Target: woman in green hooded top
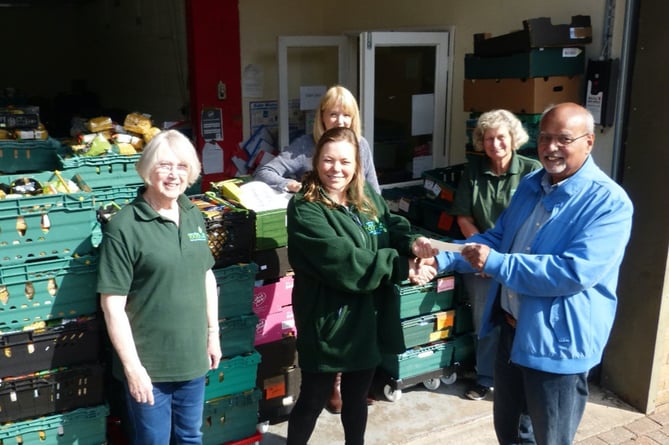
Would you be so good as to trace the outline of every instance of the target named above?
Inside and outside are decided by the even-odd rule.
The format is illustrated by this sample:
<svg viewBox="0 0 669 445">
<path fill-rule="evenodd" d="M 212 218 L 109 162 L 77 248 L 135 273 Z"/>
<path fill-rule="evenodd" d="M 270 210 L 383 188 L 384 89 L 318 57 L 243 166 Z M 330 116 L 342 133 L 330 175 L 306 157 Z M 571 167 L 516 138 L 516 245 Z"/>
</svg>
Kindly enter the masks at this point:
<svg viewBox="0 0 669 445">
<path fill-rule="evenodd" d="M 313 158 L 313 170 L 306 177 L 301 191 L 292 198 L 287 209 L 289 260 L 294 271 L 293 308 L 297 329 L 297 347 L 302 379 L 300 394 L 289 418 L 287 445 L 305 445 L 328 398 L 337 372 L 341 372 L 342 411 L 341 416 L 347 445 L 363 445 L 367 416 L 367 395 L 371 385 L 375 369 L 382 359 L 377 331 L 377 310 L 393 293 L 392 286 L 408 279 L 415 284 L 424 284 L 433 278 L 437 271 L 423 264 L 418 258 L 427 258 L 435 254 L 426 238 L 412 233 L 408 221 L 399 215 L 391 214 L 383 198 L 365 182 L 361 167 L 358 142 L 353 130 L 339 127 L 327 130 L 319 140 Z"/>
</svg>

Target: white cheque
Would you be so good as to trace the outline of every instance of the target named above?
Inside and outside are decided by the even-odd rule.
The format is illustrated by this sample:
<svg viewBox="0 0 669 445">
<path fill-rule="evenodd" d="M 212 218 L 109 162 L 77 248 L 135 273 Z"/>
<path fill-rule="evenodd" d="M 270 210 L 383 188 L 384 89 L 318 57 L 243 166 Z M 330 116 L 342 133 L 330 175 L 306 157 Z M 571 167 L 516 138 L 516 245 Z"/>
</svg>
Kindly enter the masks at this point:
<svg viewBox="0 0 669 445">
<path fill-rule="evenodd" d="M 429 239 L 432 246 L 440 251 L 455 252 L 461 252 L 464 247 L 464 244 L 459 244 L 441 241 L 433 239 Z"/>
</svg>

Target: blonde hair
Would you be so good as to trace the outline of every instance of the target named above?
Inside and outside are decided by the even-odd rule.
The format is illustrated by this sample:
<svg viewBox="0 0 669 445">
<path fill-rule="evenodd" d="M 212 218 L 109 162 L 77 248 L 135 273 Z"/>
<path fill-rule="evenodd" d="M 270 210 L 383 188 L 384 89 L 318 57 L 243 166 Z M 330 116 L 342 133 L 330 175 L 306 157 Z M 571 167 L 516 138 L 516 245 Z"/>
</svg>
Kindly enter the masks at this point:
<svg viewBox="0 0 669 445">
<path fill-rule="evenodd" d="M 156 166 L 160 162 L 162 154 L 168 151 L 174 153 L 180 161 L 188 164 L 188 173 L 187 177 L 188 185 L 194 184 L 197 180 L 201 172 L 201 165 L 194 146 L 188 138 L 180 132 L 176 130 L 167 130 L 161 132 L 154 136 L 144 148 L 140 157 L 135 166 L 139 175 L 147 185 L 152 185 L 150 179 L 151 173 Z"/>
<path fill-rule="evenodd" d="M 303 187 L 305 200 L 311 202 L 321 202 L 333 209 L 337 205 L 324 196 L 321 192 L 322 185 L 318 171 L 318 167 L 324 146 L 329 143 L 338 142 L 349 142 L 355 149 L 355 154 L 356 166 L 354 175 L 346 191 L 348 203 L 353 206 L 361 212 L 372 218 L 377 217 L 377 209 L 364 192 L 365 178 L 362 169 L 358 139 L 355 134 L 351 129 L 344 127 L 334 127 L 324 132 L 318 141 L 314 153 L 312 163 L 312 171 L 308 173 L 305 178 Z"/>
<path fill-rule="evenodd" d="M 323 114 L 328 110 L 338 105 L 347 113 L 351 116 L 351 124 L 350 128 L 355 134 L 358 140 L 361 138 L 361 128 L 360 113 L 357 101 L 352 93 L 346 88 L 340 85 L 334 85 L 325 92 L 321 99 L 316 117 L 313 126 L 313 133 L 314 141 L 318 142 L 321 137 L 326 130 L 323 120 Z"/>
<path fill-rule="evenodd" d="M 520 120 L 514 114 L 507 110 L 501 109 L 484 112 L 479 118 L 473 133 L 473 143 L 476 151 L 484 151 L 484 147 L 483 142 L 486 130 L 506 128 L 511 136 L 511 146 L 514 151 L 526 143 L 530 139 Z"/>
</svg>

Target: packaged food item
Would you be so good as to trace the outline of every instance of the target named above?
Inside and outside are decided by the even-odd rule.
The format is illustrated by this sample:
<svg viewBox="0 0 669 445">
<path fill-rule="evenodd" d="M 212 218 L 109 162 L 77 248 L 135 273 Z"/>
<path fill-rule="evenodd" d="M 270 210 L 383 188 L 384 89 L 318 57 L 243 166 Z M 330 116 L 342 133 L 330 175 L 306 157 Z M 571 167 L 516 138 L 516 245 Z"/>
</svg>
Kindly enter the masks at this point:
<svg viewBox="0 0 669 445">
<path fill-rule="evenodd" d="M 123 125 L 124 129 L 130 132 L 134 132 L 143 135 L 152 127 L 152 123 L 150 117 L 146 115 L 137 112 L 133 112 L 128 114 L 125 119 Z"/>
<path fill-rule="evenodd" d="M 82 153 L 83 155 L 88 156 L 97 156 L 102 155 L 108 152 L 111 148 L 111 143 L 102 135 L 97 135 L 89 145 L 88 143 L 88 150 Z"/>
<path fill-rule="evenodd" d="M 101 116 L 99 117 L 91 118 L 86 122 L 86 126 L 89 131 L 93 133 L 104 131 L 112 130 L 113 124 L 111 117 L 105 116 Z"/>
<path fill-rule="evenodd" d="M 152 128 L 148 129 L 146 133 L 144 133 L 143 137 L 145 142 L 147 143 L 156 135 L 162 131 L 159 128 L 155 127 L 150 127 Z"/>
</svg>

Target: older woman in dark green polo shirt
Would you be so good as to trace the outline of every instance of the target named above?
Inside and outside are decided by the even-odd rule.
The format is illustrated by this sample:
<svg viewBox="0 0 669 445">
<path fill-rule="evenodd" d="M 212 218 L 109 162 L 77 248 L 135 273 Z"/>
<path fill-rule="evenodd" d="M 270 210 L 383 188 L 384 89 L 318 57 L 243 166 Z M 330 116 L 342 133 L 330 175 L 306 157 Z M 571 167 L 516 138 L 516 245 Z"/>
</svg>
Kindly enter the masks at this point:
<svg viewBox="0 0 669 445">
<path fill-rule="evenodd" d="M 125 382 L 128 414 L 133 445 L 164 445 L 170 443 L 170 434 L 175 444 L 202 444 L 201 426 L 204 401 L 205 376 L 209 369 L 217 369 L 221 356 L 218 328 L 218 298 L 216 282 L 212 269 L 214 260 L 208 245 L 204 221 L 201 211 L 184 195 L 185 189 L 196 181 L 202 169 L 195 150 L 188 138 L 173 129 L 157 134 L 147 145 L 135 167 L 145 182 L 134 201 L 123 208 L 107 223 L 100 254 L 97 290 L 100 294 L 108 333 L 115 351 L 114 375 Z"/>
<path fill-rule="evenodd" d="M 493 227 L 497 218 L 508 205 L 522 177 L 542 166 L 538 161 L 518 154 L 516 150 L 528 141 L 528 135 L 519 119 L 509 111 L 500 109 L 483 113 L 479 118 L 473 134 L 473 142 L 476 151 L 481 152 L 482 156 L 475 156 L 469 161 L 457 188 L 451 213 L 457 216 L 458 225 L 465 238 Z M 477 381 L 466 390 L 465 396 L 473 400 L 483 400 L 493 386 L 493 366 L 499 332 L 495 332 L 478 340 L 476 354 Z M 489 286 L 490 279 L 480 274 L 464 274 L 463 279 L 472 307 L 473 319 L 476 332 L 478 332 Z"/>
</svg>

